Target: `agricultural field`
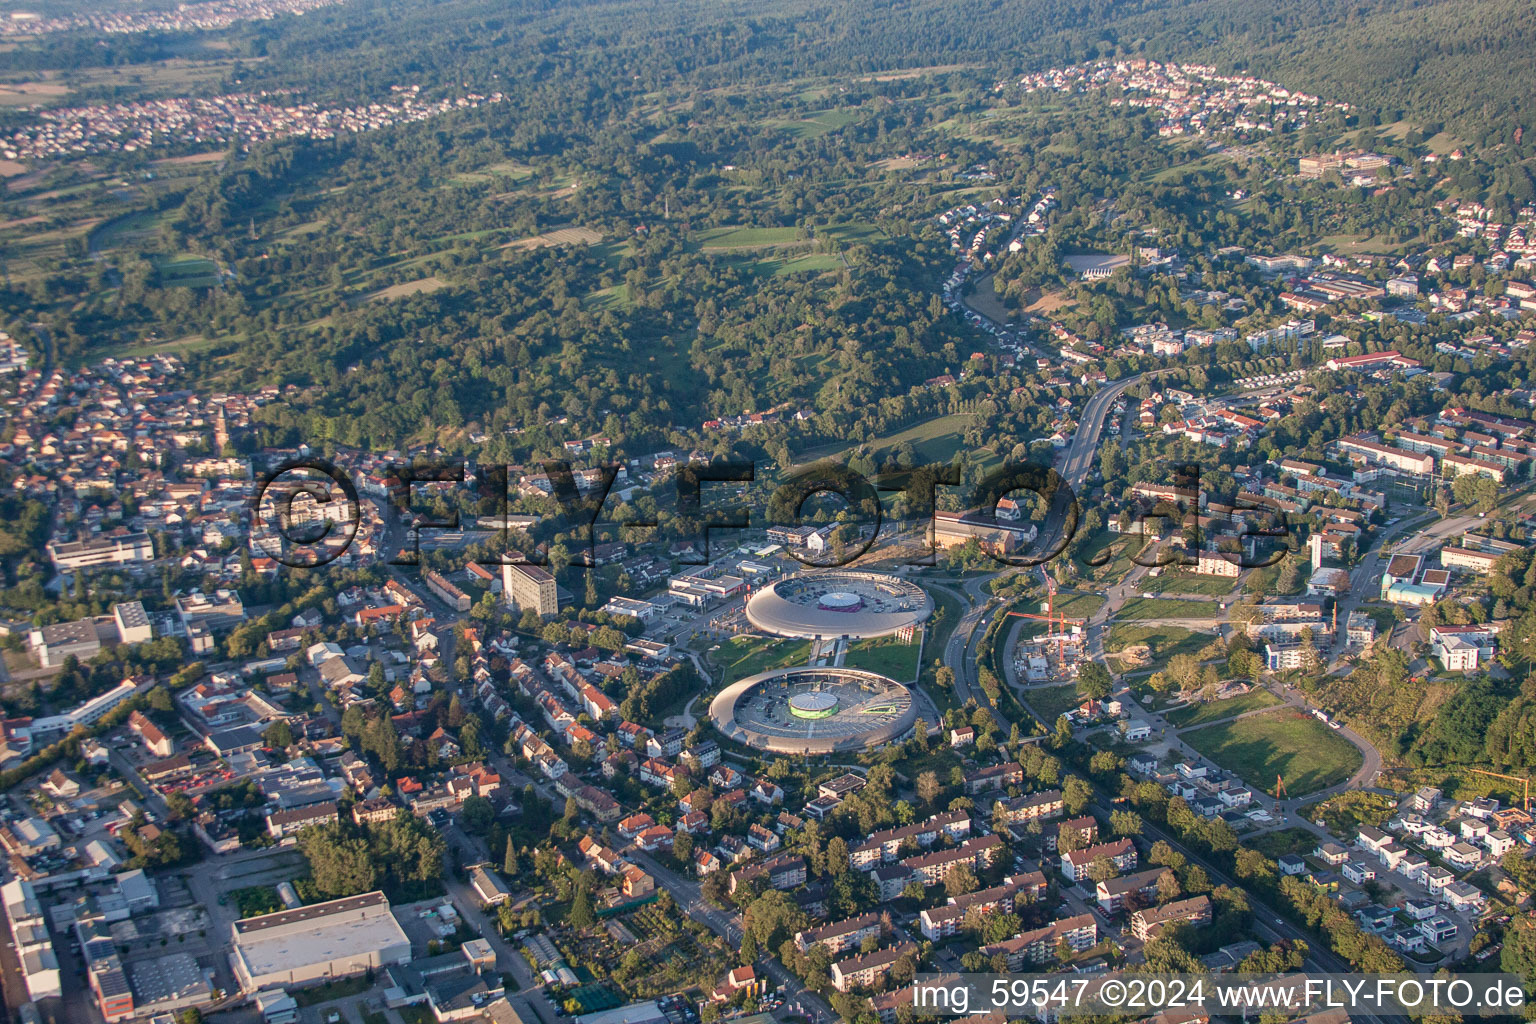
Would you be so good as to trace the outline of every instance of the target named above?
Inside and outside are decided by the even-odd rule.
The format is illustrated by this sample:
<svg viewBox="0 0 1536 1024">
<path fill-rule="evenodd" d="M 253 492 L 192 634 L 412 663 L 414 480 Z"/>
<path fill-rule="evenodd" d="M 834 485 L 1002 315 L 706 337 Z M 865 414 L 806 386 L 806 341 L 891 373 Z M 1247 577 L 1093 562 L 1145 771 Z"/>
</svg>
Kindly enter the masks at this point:
<svg viewBox="0 0 1536 1024">
<path fill-rule="evenodd" d="M 576 245 L 595 245 L 603 239 L 597 231 L 584 227 L 569 227 L 546 232 L 507 243 L 505 248 L 526 250 L 548 247 Z"/>
<path fill-rule="evenodd" d="M 1221 766 L 1239 775 L 1247 785 L 1274 795 L 1276 775 L 1282 777 L 1290 796 L 1304 795 L 1345 781 L 1362 764 L 1362 756 L 1352 744 L 1312 716 L 1292 710 L 1280 710 L 1182 733 L 1182 738 L 1198 751 Z"/>
</svg>

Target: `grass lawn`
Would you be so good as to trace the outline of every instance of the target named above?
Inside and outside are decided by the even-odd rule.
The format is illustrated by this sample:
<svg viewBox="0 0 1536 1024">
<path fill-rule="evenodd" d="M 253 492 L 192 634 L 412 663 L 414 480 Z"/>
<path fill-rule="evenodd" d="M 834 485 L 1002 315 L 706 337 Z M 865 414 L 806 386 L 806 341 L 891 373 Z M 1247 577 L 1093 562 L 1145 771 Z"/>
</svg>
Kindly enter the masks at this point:
<svg viewBox="0 0 1536 1024">
<path fill-rule="evenodd" d="M 1080 588 L 1089 589 L 1092 584 L 1107 586 L 1120 583 L 1136 569 L 1133 557 L 1146 548 L 1140 536 L 1115 533 L 1102 529 L 1085 541 L 1082 547 L 1071 556 L 1071 567 L 1080 579 L 1092 582 L 1075 584 Z"/>
<path fill-rule="evenodd" d="M 1160 598 L 1133 598 L 1125 603 L 1114 615 L 1118 621 L 1130 621 L 1146 619 L 1186 619 L 1219 618 L 1224 614 L 1218 603 L 1209 601 L 1164 599 Z"/>
<path fill-rule="evenodd" d="M 291 994 L 300 1007 L 309 1006 L 357 995 L 369 990 L 374 984 L 364 974 L 354 977 L 325 982 L 317 986 L 294 990 Z"/>
<path fill-rule="evenodd" d="M 915 637 L 912 643 L 904 643 L 894 637 L 886 637 L 851 642 L 843 662 L 844 666 L 882 674 L 903 683 L 912 683 L 918 675 L 920 646 Z"/>
<path fill-rule="evenodd" d="M 1023 699 L 1045 722 L 1054 724 L 1060 715 L 1078 705 L 1081 699 L 1078 695 L 1075 684 L 1067 684 L 1059 686 L 1023 690 Z"/>
<path fill-rule="evenodd" d="M 1086 620 L 1090 619 L 1106 601 L 1100 594 L 1059 594 L 1053 603 L 1053 614 Z M 1043 600 L 1038 612 L 1043 614 Z M 1038 611 L 1034 607 L 1029 611 Z"/>
<path fill-rule="evenodd" d="M 151 260 L 156 270 L 158 284 L 163 287 L 178 286 L 207 287 L 217 283 L 217 268 L 212 260 L 188 254 L 175 256 L 154 256 Z"/>
<path fill-rule="evenodd" d="M 745 272 L 760 276 L 782 276 L 802 272 L 823 273 L 841 268 L 842 264 L 838 256 L 832 253 L 812 252 L 795 253 L 791 251 L 778 254 L 737 254 L 725 257 Z"/>
<path fill-rule="evenodd" d="M 1276 774 L 1283 777 L 1289 795 L 1296 796 L 1322 789 L 1346 780 L 1362 763 L 1362 756 L 1349 742 L 1309 715 L 1287 709 L 1183 733 L 1182 738 L 1205 756 L 1239 775 L 1245 783 L 1273 795 Z"/>
<path fill-rule="evenodd" d="M 1145 626 L 1116 622 L 1111 625 L 1105 641 L 1105 651 L 1115 653 L 1133 645 L 1144 644 L 1150 646 L 1153 661 L 1163 661 L 1177 654 L 1184 653 L 1195 654 L 1209 643 L 1212 636 L 1177 626 Z"/>
<path fill-rule="evenodd" d="M 795 227 L 717 227 L 698 232 L 696 236 L 701 247 L 705 249 L 727 249 L 788 244 L 799 240 L 799 229 Z"/>
<path fill-rule="evenodd" d="M 940 416 L 914 424 L 891 434 L 870 441 L 865 446 L 877 459 L 904 443 L 910 444 L 919 463 L 948 463 L 963 445 L 963 433 L 974 421 L 974 415 L 969 413 L 956 413 Z M 806 462 L 837 455 L 849 449 L 847 445 L 826 445 L 795 454 L 797 461 Z"/>
<path fill-rule="evenodd" d="M 779 122 L 781 126 L 791 134 L 799 138 L 816 138 L 843 127 L 858 120 L 861 115 L 857 110 L 831 109 L 814 114 L 802 120 L 786 122 Z"/>
<path fill-rule="evenodd" d="M 728 684 L 742 678 L 772 669 L 805 663 L 810 654 L 811 641 L 798 639 L 778 639 L 758 637 L 734 637 L 720 645 L 720 649 L 708 655 L 712 664 L 720 673 L 722 683 Z"/>
<path fill-rule="evenodd" d="M 953 687 L 941 689 L 936 682 L 936 668 L 941 661 L 949 639 L 955 627 L 965 610 L 963 604 L 948 592 L 935 588 L 927 591 L 935 603 L 935 609 L 925 628 L 925 640 L 924 649 L 927 655 L 921 668 L 919 684 L 932 700 L 941 713 L 958 705 Z"/>
<path fill-rule="evenodd" d="M 633 305 L 630 296 L 628 283 L 619 283 L 608 288 L 595 291 L 586 296 L 582 303 L 589 308 L 600 310 L 608 309 L 617 310 L 631 309 Z"/>
<path fill-rule="evenodd" d="M 1279 704 L 1281 700 L 1266 690 L 1256 689 L 1246 694 L 1228 699 L 1200 703 L 1165 713 L 1165 717 L 1176 726 L 1199 725 Z"/>
<path fill-rule="evenodd" d="M 1396 814 L 1396 802 L 1391 798 L 1382 794 L 1359 791 L 1346 791 L 1317 804 L 1304 807 L 1300 813 L 1309 820 L 1322 820 L 1328 829 L 1342 835 L 1353 834 L 1361 825 L 1380 826 Z"/>
<path fill-rule="evenodd" d="M 1254 849 L 1274 859 L 1287 854 L 1306 854 L 1316 847 L 1318 840 L 1312 832 L 1300 827 L 1293 827 L 1270 832 L 1244 840 L 1243 845 Z"/>
<path fill-rule="evenodd" d="M 1235 588 L 1236 580 L 1222 577 L 1177 572 L 1168 572 L 1147 585 L 1148 590 L 1165 594 L 1195 594 L 1220 597 L 1231 594 Z"/>
</svg>

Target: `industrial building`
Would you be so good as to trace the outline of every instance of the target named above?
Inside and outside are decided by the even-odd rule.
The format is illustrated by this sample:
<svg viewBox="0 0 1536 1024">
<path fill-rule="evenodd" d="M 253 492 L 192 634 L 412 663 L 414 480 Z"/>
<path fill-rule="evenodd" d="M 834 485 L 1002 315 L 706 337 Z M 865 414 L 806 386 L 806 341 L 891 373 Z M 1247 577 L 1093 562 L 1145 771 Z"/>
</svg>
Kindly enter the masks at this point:
<svg viewBox="0 0 1536 1024">
<path fill-rule="evenodd" d="M 147 533 L 122 531 L 115 535 L 76 541 L 49 541 L 47 551 L 56 569 L 65 571 L 151 562 L 154 558 L 153 543 Z"/>
<path fill-rule="evenodd" d="M 231 963 L 244 992 L 250 993 L 265 987 L 302 985 L 330 978 L 353 975 L 410 960 L 411 950 L 409 939 L 394 916 L 382 891 L 368 893 L 233 922 Z"/>
<path fill-rule="evenodd" d="M 0 887 L 0 901 L 3 905 L 29 998 L 33 1001 L 62 995 L 59 966 L 40 905 L 30 882 L 18 877 Z"/>
</svg>

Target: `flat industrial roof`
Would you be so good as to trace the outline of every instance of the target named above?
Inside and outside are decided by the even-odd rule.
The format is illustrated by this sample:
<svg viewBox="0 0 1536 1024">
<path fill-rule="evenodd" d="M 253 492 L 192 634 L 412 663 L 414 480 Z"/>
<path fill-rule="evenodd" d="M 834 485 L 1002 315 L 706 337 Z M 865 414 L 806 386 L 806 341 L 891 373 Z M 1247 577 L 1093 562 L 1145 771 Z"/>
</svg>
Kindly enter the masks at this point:
<svg viewBox="0 0 1536 1024">
<path fill-rule="evenodd" d="M 135 962 L 130 967 L 132 989 L 138 1004 L 147 1005 L 170 1000 L 177 1000 L 212 992 L 207 980 L 195 958 L 188 954 L 180 953 L 154 959 Z"/>
<path fill-rule="evenodd" d="M 248 974 L 257 977 L 302 970 L 316 964 L 360 958 L 402 946 L 409 950 L 409 938 L 388 908 L 362 917 L 354 912 L 371 905 L 363 904 L 352 908 L 353 913 L 316 915 L 309 919 L 309 927 L 302 929 L 269 927 L 236 935 L 235 955 L 241 958 Z M 267 917 L 301 915 L 316 908 L 300 908 Z M 291 916 L 287 924 L 303 923 L 306 918 Z"/>
<path fill-rule="evenodd" d="M 237 933 L 249 934 L 302 921 L 316 921 L 319 926 L 324 918 L 347 913 L 360 908 L 381 905 L 388 906 L 387 899 L 381 891 L 372 892 L 282 911 L 236 921 L 234 926 Z"/>
<path fill-rule="evenodd" d="M 136 601 L 122 602 L 114 606 L 114 610 L 119 613 L 125 626 L 132 627 L 148 625 L 149 621 L 146 610 L 141 602 Z"/>
</svg>

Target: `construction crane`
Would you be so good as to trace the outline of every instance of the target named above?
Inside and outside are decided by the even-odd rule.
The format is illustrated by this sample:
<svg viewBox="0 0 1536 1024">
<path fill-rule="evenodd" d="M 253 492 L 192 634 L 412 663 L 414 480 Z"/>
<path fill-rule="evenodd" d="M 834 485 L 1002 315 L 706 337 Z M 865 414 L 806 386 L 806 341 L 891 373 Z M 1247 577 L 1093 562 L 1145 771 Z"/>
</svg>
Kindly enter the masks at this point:
<svg viewBox="0 0 1536 1024">
<path fill-rule="evenodd" d="M 1521 783 L 1523 787 L 1523 809 L 1529 814 L 1530 807 L 1529 778 L 1508 775 L 1486 770 L 1471 768 L 1470 772 L 1507 781 Z"/>
<path fill-rule="evenodd" d="M 1281 799 L 1289 799 L 1289 794 L 1287 790 L 1282 776 L 1277 773 L 1276 784 L 1276 796 L 1277 806 Z"/>
<path fill-rule="evenodd" d="M 1063 656 L 1066 640 L 1069 634 L 1068 626 L 1083 626 L 1085 619 L 1069 619 L 1064 616 L 1056 616 L 1054 612 L 1054 599 L 1056 588 L 1054 581 L 1046 574 L 1046 598 L 1043 615 L 1023 612 L 1008 612 L 1006 615 L 1038 621 L 1047 622 L 1046 642 L 1056 641 L 1058 664 Z M 1059 633 L 1055 630 L 1058 624 L 1062 627 Z"/>
</svg>

